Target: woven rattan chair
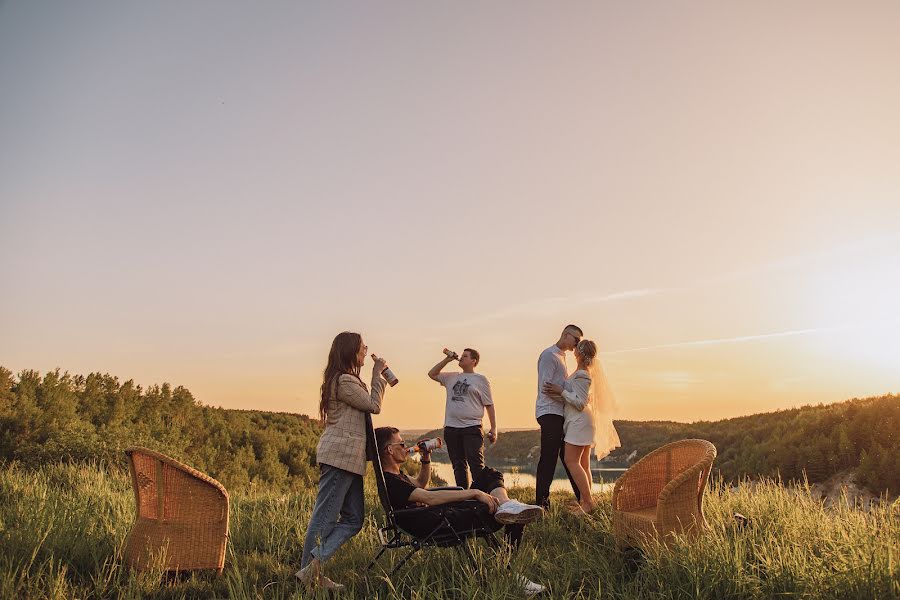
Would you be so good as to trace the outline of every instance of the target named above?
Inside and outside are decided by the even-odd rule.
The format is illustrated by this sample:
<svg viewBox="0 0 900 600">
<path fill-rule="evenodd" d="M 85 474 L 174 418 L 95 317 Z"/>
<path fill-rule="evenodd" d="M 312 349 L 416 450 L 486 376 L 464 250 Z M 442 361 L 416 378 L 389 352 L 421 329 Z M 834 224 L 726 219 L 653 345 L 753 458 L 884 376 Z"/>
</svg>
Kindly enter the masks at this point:
<svg viewBox="0 0 900 600">
<path fill-rule="evenodd" d="M 160 566 L 169 571 L 216 569 L 219 574 L 223 571 L 229 520 L 229 499 L 227 491 L 219 482 L 196 470 L 157 452 L 143 448 L 130 448 L 124 451 L 129 459 L 137 508 L 135 522 L 127 538 L 124 556 L 125 563 L 137 570 Z"/>
<path fill-rule="evenodd" d="M 716 454 L 715 446 L 708 441 L 697 439 L 688 439 L 667 444 L 651 452 L 636 463 L 615 482 L 612 498 L 612 515 L 614 534 L 619 547 L 635 546 L 640 547 L 650 538 L 656 538 L 666 543 L 669 534 L 680 533 L 696 534 L 707 526 L 702 509 L 703 495 Z"/>
</svg>

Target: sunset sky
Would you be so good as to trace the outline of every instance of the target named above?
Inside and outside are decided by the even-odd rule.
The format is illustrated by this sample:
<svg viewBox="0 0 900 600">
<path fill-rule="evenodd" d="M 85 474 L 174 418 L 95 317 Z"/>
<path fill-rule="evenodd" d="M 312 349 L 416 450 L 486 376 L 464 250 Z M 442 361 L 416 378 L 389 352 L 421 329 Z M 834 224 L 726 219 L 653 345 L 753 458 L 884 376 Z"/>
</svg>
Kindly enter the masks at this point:
<svg viewBox="0 0 900 600">
<path fill-rule="evenodd" d="M 570 321 L 599 343 L 622 419 L 707 420 L 900 390 L 900 2 L 614 2 L 552 3 L 45 2 L 0 0 L 0 364 L 8 368 L 110 373 L 145 385 L 166 382 L 187 387 L 204 404 L 313 414 L 328 349 L 336 332 L 361 331 L 371 351 L 384 355 L 401 381 L 387 392 L 380 424 L 428 428 L 443 424 L 444 390 L 425 376 L 445 346 L 481 351 L 479 371 L 491 379 L 500 427 L 535 427 L 536 359 Z"/>
</svg>

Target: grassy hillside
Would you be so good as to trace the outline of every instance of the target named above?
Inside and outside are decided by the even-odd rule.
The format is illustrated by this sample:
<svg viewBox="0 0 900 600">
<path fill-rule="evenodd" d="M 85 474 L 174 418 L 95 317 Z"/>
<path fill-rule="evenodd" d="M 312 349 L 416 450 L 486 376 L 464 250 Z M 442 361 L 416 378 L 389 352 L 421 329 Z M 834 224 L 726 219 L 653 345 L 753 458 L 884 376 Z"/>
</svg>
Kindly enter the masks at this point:
<svg viewBox="0 0 900 600">
<path fill-rule="evenodd" d="M 304 598 L 293 579 L 315 495 L 314 451 L 321 425 L 301 415 L 215 409 L 198 404 L 187 389 L 166 384 L 145 389 L 106 374 L 76 375 L 24 371 L 15 377 L 0 366 L 0 598 Z M 382 518 L 369 476 L 366 493 L 370 515 L 363 531 L 328 566 L 333 577 L 350 585 L 349 598 L 519 598 L 513 573 L 520 572 L 551 587 L 550 598 L 900 598 L 898 502 L 862 511 L 843 503 L 827 510 L 803 488 L 785 488 L 764 477 L 754 486 L 713 485 L 704 502 L 712 530 L 697 543 L 679 541 L 672 548 L 652 551 L 637 569 L 630 569 L 611 538 L 608 495 L 596 497 L 600 507 L 591 522 L 582 522 L 558 509 L 527 531 L 524 546 L 506 570 L 507 555 L 494 556 L 479 548 L 484 564 L 476 574 L 450 550 L 418 557 L 402 577 L 388 583 L 377 571 L 366 579 L 363 569 L 377 547 L 376 529 Z M 898 397 L 887 396 L 708 423 L 617 423 L 626 450 L 642 454 L 674 438 L 705 437 L 718 445 L 720 474 L 731 479 L 743 474 L 805 469 L 813 477 L 841 465 L 852 465 L 875 481 L 896 481 Z M 231 532 L 225 575 L 193 574 L 171 577 L 156 571 L 137 575 L 122 567 L 120 552 L 134 516 L 134 500 L 121 449 L 138 443 L 160 450 L 208 472 L 225 484 L 231 493 Z M 526 456 L 537 441 L 536 432 L 506 432 L 488 452 L 490 462 Z M 754 527 L 737 530 L 730 515 L 736 511 L 752 517 Z M 529 501 L 534 490 L 513 490 L 513 495 Z"/>
<path fill-rule="evenodd" d="M 475 573 L 450 549 L 415 557 L 399 577 L 388 583 L 378 569 L 367 580 L 363 569 L 377 548 L 376 525 L 382 521 L 370 475 L 366 480 L 368 518 L 364 530 L 337 554 L 327 571 L 350 588 L 346 597 L 439 599 L 446 598 L 522 598 L 513 577 L 520 572 L 550 587 L 549 598 L 673 599 L 852 598 L 900 598 L 900 547 L 900 506 L 883 506 L 866 513 L 843 504 L 827 510 L 804 491 L 794 492 L 768 481 L 735 490 L 714 484 L 704 502 L 711 530 L 696 542 L 679 541 L 669 549 L 654 549 L 639 566 L 630 568 L 611 536 L 608 495 L 598 495 L 599 510 L 591 521 L 583 523 L 559 508 L 527 529 L 521 550 L 512 560 L 512 571 L 505 568 L 508 555 L 495 556 L 476 545 L 483 566 Z M 172 577 L 155 571 L 137 575 L 122 566 L 121 553 L 125 536 L 134 517 L 134 497 L 125 473 L 92 465 L 53 464 L 29 470 L 14 464 L 0 467 L 0 598 L 43 599 L 147 598 L 154 599 L 196 598 L 275 599 L 308 597 L 291 577 L 298 565 L 302 540 L 314 501 L 313 490 L 283 493 L 258 488 L 232 494 L 230 540 L 223 577 L 202 573 Z M 731 516 L 735 511 L 753 518 L 753 527 L 738 530 Z M 513 495 L 533 496 L 533 490 L 514 490 Z M 381 566 L 389 569 L 391 559 L 383 558 Z"/>
</svg>

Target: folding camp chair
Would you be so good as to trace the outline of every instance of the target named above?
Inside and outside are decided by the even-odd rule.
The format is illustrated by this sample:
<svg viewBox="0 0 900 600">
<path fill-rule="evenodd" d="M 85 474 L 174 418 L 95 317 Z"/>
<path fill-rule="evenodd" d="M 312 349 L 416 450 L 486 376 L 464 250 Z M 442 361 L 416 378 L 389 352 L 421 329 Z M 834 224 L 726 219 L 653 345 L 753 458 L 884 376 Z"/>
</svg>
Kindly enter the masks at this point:
<svg viewBox="0 0 900 600">
<path fill-rule="evenodd" d="M 471 538 L 482 538 L 490 547 L 499 548 L 499 543 L 493 535 L 502 526 L 485 513 L 480 502 L 472 500 L 444 504 L 436 506 L 395 510 L 390 503 L 379 453 L 376 444 L 371 415 L 366 413 L 367 449 L 367 459 L 372 461 L 379 498 L 385 513 L 385 525 L 378 530 L 381 549 L 367 567 L 367 571 L 371 569 L 387 549 L 411 548 L 390 573 L 390 578 L 418 551 L 425 548 L 444 547 L 460 547 L 477 570 L 477 562 L 465 542 Z M 458 487 L 431 488 L 432 489 L 463 489 Z M 464 527 L 459 523 L 468 523 Z"/>
</svg>

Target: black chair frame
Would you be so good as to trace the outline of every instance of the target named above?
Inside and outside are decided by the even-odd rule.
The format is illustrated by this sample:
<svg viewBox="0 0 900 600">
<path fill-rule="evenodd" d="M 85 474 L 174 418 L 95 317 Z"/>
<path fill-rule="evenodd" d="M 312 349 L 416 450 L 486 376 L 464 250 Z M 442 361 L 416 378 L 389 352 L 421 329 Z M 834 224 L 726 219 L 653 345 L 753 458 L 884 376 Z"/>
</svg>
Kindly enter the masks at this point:
<svg viewBox="0 0 900 600">
<path fill-rule="evenodd" d="M 379 498 L 385 513 L 385 524 L 378 531 L 381 548 L 365 569 L 370 570 L 388 549 L 410 548 L 405 556 L 388 574 L 392 578 L 418 550 L 439 547 L 453 547 L 461 549 L 476 570 L 478 566 L 470 549 L 465 541 L 481 537 L 490 548 L 499 549 L 500 545 L 493 533 L 500 527 L 490 517 L 486 517 L 481 503 L 475 500 L 469 500 L 428 507 L 401 509 L 395 510 L 390 503 L 379 453 L 376 444 L 371 414 L 366 414 L 367 448 L 367 458 L 372 462 Z M 477 517 L 471 521 L 479 524 L 471 528 L 461 529 L 453 525 L 450 516 L 453 511 L 471 511 Z M 426 519 L 437 523 L 426 535 L 412 531 L 402 525 L 418 518 Z M 429 488 L 461 490 L 459 487 Z"/>
</svg>

